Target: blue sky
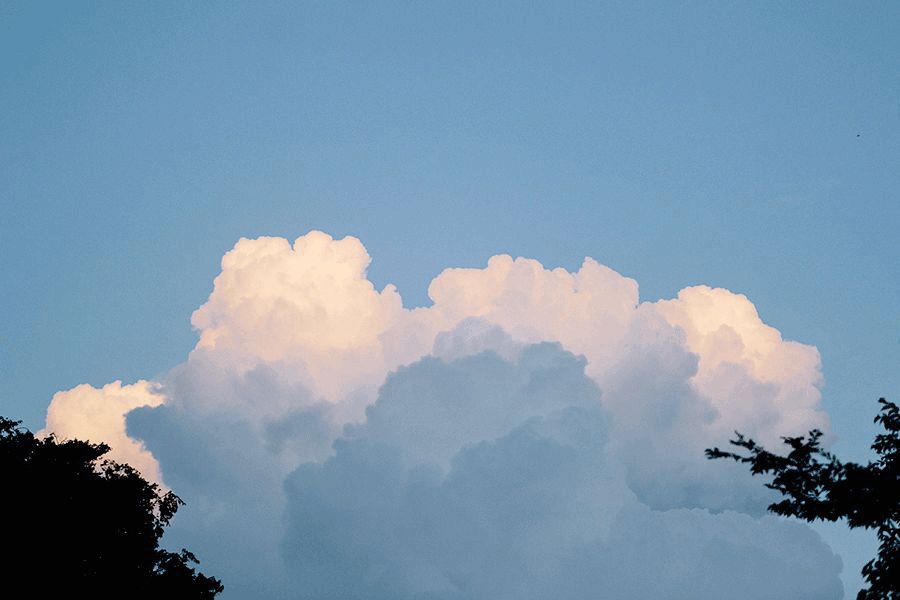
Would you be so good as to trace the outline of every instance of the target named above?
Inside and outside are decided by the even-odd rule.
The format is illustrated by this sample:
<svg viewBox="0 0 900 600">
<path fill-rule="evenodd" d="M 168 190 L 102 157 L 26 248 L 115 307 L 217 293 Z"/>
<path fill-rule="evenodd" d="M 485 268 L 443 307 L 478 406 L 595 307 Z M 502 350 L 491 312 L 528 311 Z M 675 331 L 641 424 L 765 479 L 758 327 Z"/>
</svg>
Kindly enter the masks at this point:
<svg viewBox="0 0 900 600">
<path fill-rule="evenodd" d="M 158 377 L 182 361 L 197 339 L 188 317 L 208 296 L 222 256 L 242 236 L 276 235 L 292 239 L 312 229 L 360 237 L 374 260 L 368 273 L 378 288 L 395 283 L 407 306 L 428 305 L 427 283 L 447 266 L 482 267 L 492 254 L 522 255 L 575 271 L 587 255 L 640 282 L 641 299 L 670 298 L 686 285 L 707 284 L 746 294 L 783 337 L 817 346 L 823 361 L 823 405 L 832 419 L 839 454 L 865 459 L 879 395 L 896 399 L 900 385 L 900 197 L 900 6 L 893 3 L 701 3 L 398 3 L 334 3 L 79 5 L 68 3 L 3 3 L 0 7 L 0 411 L 39 429 L 52 393 L 75 386 Z"/>
</svg>

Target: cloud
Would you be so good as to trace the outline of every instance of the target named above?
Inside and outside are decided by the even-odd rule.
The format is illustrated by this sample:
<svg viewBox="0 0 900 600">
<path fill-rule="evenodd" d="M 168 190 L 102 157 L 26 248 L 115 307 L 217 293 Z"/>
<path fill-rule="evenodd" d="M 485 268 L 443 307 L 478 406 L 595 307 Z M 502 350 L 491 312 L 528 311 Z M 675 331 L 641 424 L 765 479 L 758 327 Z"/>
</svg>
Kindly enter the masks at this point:
<svg viewBox="0 0 900 600">
<path fill-rule="evenodd" d="M 279 598 L 278 591 L 286 589 L 277 542 L 281 538 L 284 506 L 282 484 L 288 471 L 281 465 L 277 444 L 269 448 L 264 427 L 239 415 L 223 412 L 201 414 L 176 404 L 134 410 L 128 417 L 128 432 L 144 439 L 165 470 L 166 482 L 185 502 L 166 534 L 165 544 L 174 548 L 187 547 L 199 557 L 204 571 L 222 577 L 229 589 L 228 598 Z"/>
<path fill-rule="evenodd" d="M 378 293 L 365 274 L 370 258 L 359 240 L 350 236 L 338 241 L 321 232 L 313 232 L 296 240 L 293 245 L 281 238 L 242 239 L 222 258 L 222 271 L 215 279 L 213 291 L 207 302 L 193 313 L 191 322 L 201 335 L 194 353 L 204 353 L 226 368 L 242 372 L 261 364 L 272 365 L 303 382 L 314 392 L 334 401 L 361 385 L 377 385 L 385 370 L 384 350 L 380 338 L 403 314 L 401 298 L 392 285 Z"/>
<path fill-rule="evenodd" d="M 122 385 L 121 381 L 112 382 L 98 389 L 86 384 L 79 385 L 69 390 L 57 392 L 53 397 L 47 411 L 45 428 L 38 432 L 39 437 L 52 433 L 62 439 L 79 439 L 109 445 L 111 449 L 106 457 L 130 465 L 139 470 L 146 479 L 156 482 L 163 482 L 158 463 L 142 443 L 128 436 L 126 430 L 125 415 L 136 408 L 158 406 L 165 401 L 164 395 L 160 393 L 158 384 L 142 380 L 130 385 Z"/>
<path fill-rule="evenodd" d="M 724 598 L 736 599 L 791 598 L 807 600 L 842 597 L 843 589 L 837 574 L 841 568 L 841 560 L 830 551 L 815 532 L 805 525 L 768 516 L 758 519 L 732 512 L 714 514 L 698 509 L 657 511 L 638 505 L 627 509 L 616 519 L 609 537 L 603 543 L 581 550 L 563 573 L 582 585 L 584 591 L 602 589 L 612 597 L 626 599 L 665 598 L 669 599 Z M 588 594 L 575 593 L 570 598 L 585 598 Z"/>
<path fill-rule="evenodd" d="M 764 581 L 743 584 L 736 597 L 831 597 L 839 564 L 808 528 L 761 517 L 772 494 L 735 464 L 705 461 L 703 448 L 723 443 L 736 428 L 765 441 L 829 424 L 820 407 L 821 370 L 816 348 L 783 339 L 742 295 L 703 286 L 685 288 L 672 300 L 640 303 L 637 283 L 587 257 L 577 272 L 548 268 L 531 259 L 494 256 L 484 268 L 446 269 L 429 285 L 430 306 L 406 310 L 393 285 L 378 291 L 365 275 L 370 258 L 360 240 L 312 232 L 291 243 L 281 238 L 242 239 L 225 255 L 210 297 L 191 317 L 200 339 L 186 360 L 157 382 L 77 388 L 53 396 L 46 430 L 104 440 L 157 481 L 160 477 L 189 503 L 174 523 L 168 539 L 197 551 L 209 571 L 225 574 L 229 597 L 419 597 L 424 598 L 547 597 L 554 588 L 574 599 L 596 589 L 616 597 L 678 597 L 678 589 L 718 598 L 730 581 L 758 578 L 767 564 Z M 646 553 L 661 588 L 634 579 L 640 565 L 627 557 Z M 652 545 L 675 546 L 681 536 L 681 571 L 668 569 L 664 552 L 653 554 Z M 805 596 L 794 593 L 801 579 L 813 573 L 822 586 Z M 725 557 L 731 561 L 710 573 L 698 567 Z"/>
<path fill-rule="evenodd" d="M 536 260 L 501 255 L 492 257 L 484 269 L 447 269 L 434 279 L 428 290 L 434 305 L 428 309 L 441 330 L 450 329 L 466 317 L 478 317 L 501 327 L 515 339 L 527 342 L 557 341 L 573 352 L 587 356 L 591 364 L 590 373 L 599 373 L 613 360 L 615 348 L 620 341 L 638 304 L 638 287 L 635 281 L 625 277 L 589 258 L 585 259 L 579 271 L 570 273 L 561 268 L 547 270 Z"/>
<path fill-rule="evenodd" d="M 723 426 L 732 429 L 739 427 L 753 431 L 757 438 L 770 444 L 778 443 L 781 435 L 800 435 L 815 427 L 827 430 L 829 425 L 827 417 L 820 407 L 822 379 L 820 357 L 815 347 L 784 340 L 778 330 L 762 322 L 755 307 L 745 296 L 722 289 L 697 286 L 681 290 L 676 299 L 659 301 L 652 306 L 670 323 L 683 331 L 687 348 L 699 358 L 698 371 L 693 380 L 694 386 L 709 398 L 719 413 Z"/>
<path fill-rule="evenodd" d="M 623 598 L 840 598 L 840 561 L 808 527 L 771 518 L 756 519 L 733 512 L 713 513 L 704 509 L 650 510 L 628 486 L 620 455 L 609 451 L 610 425 L 597 385 L 583 374 L 584 362 L 552 344 L 525 347 L 518 362 L 508 363 L 489 353 L 446 362 L 429 357 L 392 375 L 369 410 L 366 424 L 350 429 L 335 445 L 334 457 L 300 466 L 286 481 L 288 528 L 282 545 L 298 598 L 436 599 Z"/>
</svg>

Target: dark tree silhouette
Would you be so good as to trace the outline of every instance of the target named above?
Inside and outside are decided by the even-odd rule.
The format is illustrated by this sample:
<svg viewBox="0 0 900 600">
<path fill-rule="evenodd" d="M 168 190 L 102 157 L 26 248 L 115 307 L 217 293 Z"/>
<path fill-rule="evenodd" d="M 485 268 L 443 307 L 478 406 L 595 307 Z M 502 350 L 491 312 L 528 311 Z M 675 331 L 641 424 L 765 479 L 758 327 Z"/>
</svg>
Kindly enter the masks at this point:
<svg viewBox="0 0 900 600">
<path fill-rule="evenodd" d="M 846 518 L 848 526 L 876 529 L 879 541 L 878 555 L 863 567 L 862 572 L 869 586 L 858 593 L 857 600 L 900 600 L 900 483 L 900 412 L 897 405 L 882 398 L 878 402 L 883 406 L 874 421 L 882 426 L 885 432 L 877 435 L 871 447 L 878 456 L 877 460 L 864 465 L 842 462 L 820 447 L 821 431 L 813 430 L 806 436 L 782 438 L 791 451 L 785 456 L 774 454 L 737 432 L 731 444 L 745 450 L 746 454 L 722 451 L 718 448 L 707 449 L 706 454 L 709 459 L 728 458 L 748 464 L 752 474 L 773 474 L 773 479 L 765 486 L 780 492 L 785 498 L 768 506 L 770 511 L 780 515 L 797 517 L 811 522 L 818 519 L 832 521 Z"/>
<path fill-rule="evenodd" d="M 0 416 L 0 538 L 3 550 L 0 560 L 0 584 L 6 590 L 31 588 L 34 592 L 16 597 L 151 598 L 210 599 L 224 589 L 219 581 L 195 571 L 191 564 L 199 561 L 187 550 L 175 553 L 158 548 L 164 530 L 182 502 L 176 495 L 146 481 L 132 467 L 103 458 L 109 446 L 76 440 L 59 442 L 52 435 L 40 440 L 17 422 Z"/>
</svg>

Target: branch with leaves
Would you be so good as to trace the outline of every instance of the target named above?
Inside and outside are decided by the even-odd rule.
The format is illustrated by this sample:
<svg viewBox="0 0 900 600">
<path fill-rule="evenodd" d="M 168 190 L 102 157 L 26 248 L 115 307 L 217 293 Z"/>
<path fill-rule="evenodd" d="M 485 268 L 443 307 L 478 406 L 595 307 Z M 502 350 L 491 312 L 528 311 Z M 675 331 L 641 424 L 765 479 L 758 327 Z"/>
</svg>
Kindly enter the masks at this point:
<svg viewBox="0 0 900 600">
<path fill-rule="evenodd" d="M 863 567 L 862 573 L 869 586 L 857 594 L 857 600 L 900 600 L 900 468 L 900 410 L 897 405 L 882 398 L 878 401 L 882 406 L 874 420 L 885 432 L 877 435 L 871 447 L 879 458 L 864 465 L 851 462 L 844 463 L 821 447 L 822 431 L 812 429 L 807 436 L 781 438 L 789 449 L 786 455 L 776 455 L 738 432 L 730 443 L 745 452 L 730 452 L 715 448 L 705 450 L 709 459 L 728 458 L 749 465 L 751 473 L 772 475 L 772 481 L 765 486 L 782 493 L 783 499 L 767 507 L 771 512 L 812 522 L 817 520 L 834 521 L 845 518 L 851 528 L 860 527 L 877 530 L 879 545 L 878 555 Z"/>
<path fill-rule="evenodd" d="M 192 565 L 199 561 L 186 549 L 176 554 L 159 547 L 160 539 L 182 502 L 175 494 L 143 479 L 138 471 L 128 465 L 105 459 L 110 447 L 77 440 L 59 441 L 52 435 L 39 440 L 18 422 L 0 416 L 0 528 L 4 558 L 0 565 L 0 578 L 8 589 L 24 589 L 26 574 L 40 572 L 48 576 L 30 582 L 39 597 L 133 598 L 138 599 L 178 598 L 204 600 L 212 599 L 224 589 L 219 580 L 196 571 Z"/>
</svg>

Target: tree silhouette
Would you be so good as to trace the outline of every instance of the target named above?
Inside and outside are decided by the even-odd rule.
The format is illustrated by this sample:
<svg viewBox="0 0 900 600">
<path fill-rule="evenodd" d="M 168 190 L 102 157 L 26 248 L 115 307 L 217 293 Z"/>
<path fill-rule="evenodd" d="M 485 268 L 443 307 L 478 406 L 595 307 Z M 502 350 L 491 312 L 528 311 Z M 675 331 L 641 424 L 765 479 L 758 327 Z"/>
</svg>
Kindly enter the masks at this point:
<svg viewBox="0 0 900 600">
<path fill-rule="evenodd" d="M 40 440 L 17 422 L 0 416 L 0 531 L 4 558 L 0 559 L 0 584 L 7 590 L 33 588 L 32 597 L 67 597 L 157 599 L 161 598 L 212 599 L 224 588 L 218 580 L 195 571 L 191 564 L 199 561 L 186 549 L 177 554 L 159 548 L 159 540 L 182 501 L 172 492 L 163 492 L 157 484 L 146 482 L 133 467 L 102 458 L 110 450 L 107 445 L 75 440 L 59 442 L 52 435 Z"/>
<path fill-rule="evenodd" d="M 731 444 L 746 450 L 746 454 L 728 452 L 715 448 L 705 450 L 709 459 L 730 458 L 749 465 L 752 474 L 773 474 L 773 480 L 765 486 L 780 492 L 785 498 L 768 506 L 770 511 L 780 515 L 797 517 L 811 522 L 818 519 L 830 521 L 846 518 L 849 526 L 877 529 L 879 544 L 878 555 L 863 567 L 862 572 L 869 586 L 858 593 L 857 600 L 900 600 L 900 482 L 900 410 L 897 405 L 882 398 L 878 401 L 882 406 L 874 421 L 882 426 L 885 432 L 877 435 L 871 447 L 879 458 L 864 465 L 842 462 L 820 447 L 822 432 L 814 429 L 806 436 L 782 438 L 791 451 L 785 456 L 773 454 L 738 432 Z"/>
</svg>

